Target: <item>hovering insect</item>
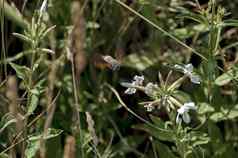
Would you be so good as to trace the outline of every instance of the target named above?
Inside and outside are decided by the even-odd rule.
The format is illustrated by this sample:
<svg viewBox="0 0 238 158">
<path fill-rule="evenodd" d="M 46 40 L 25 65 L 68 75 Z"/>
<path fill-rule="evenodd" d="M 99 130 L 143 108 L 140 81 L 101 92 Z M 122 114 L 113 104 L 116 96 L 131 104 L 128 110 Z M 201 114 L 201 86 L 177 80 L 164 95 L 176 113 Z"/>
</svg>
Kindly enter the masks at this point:
<svg viewBox="0 0 238 158">
<path fill-rule="evenodd" d="M 114 55 L 115 53 L 115 58 L 109 55 L 104 55 L 96 53 L 95 53 L 91 59 L 95 67 L 100 69 L 104 69 L 108 68 L 112 70 L 113 71 L 119 70 L 119 68 L 120 68 L 122 64 L 122 60 L 124 55 L 124 51 L 122 47 L 119 43 L 116 49 Z"/>
<path fill-rule="evenodd" d="M 108 55 L 104 56 L 102 56 L 103 60 L 107 63 L 108 67 L 114 71 L 119 69 L 121 64 L 120 63 L 119 61 Z"/>
</svg>

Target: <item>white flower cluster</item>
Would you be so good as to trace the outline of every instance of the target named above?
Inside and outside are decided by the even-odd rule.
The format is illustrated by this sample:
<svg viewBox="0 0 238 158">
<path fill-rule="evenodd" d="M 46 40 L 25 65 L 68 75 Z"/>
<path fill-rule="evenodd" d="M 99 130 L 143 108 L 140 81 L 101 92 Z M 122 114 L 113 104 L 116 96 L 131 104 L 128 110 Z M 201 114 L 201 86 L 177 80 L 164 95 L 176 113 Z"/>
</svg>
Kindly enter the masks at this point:
<svg viewBox="0 0 238 158">
<path fill-rule="evenodd" d="M 128 88 L 125 90 L 125 94 L 129 94 L 130 95 L 136 93 L 137 89 L 141 87 L 148 96 L 153 96 L 157 90 L 159 88 L 157 84 L 154 84 L 150 82 L 143 88 L 142 85 L 143 87 L 144 76 L 139 76 L 135 75 L 131 83 L 126 82 L 122 82 L 121 85 Z M 177 110 L 176 123 L 181 124 L 182 120 L 183 121 L 187 124 L 191 122 L 191 119 L 189 115 L 189 111 L 192 110 L 197 110 L 197 108 L 193 102 L 187 102 L 189 103 L 185 103 L 178 109 Z M 199 76 L 195 75 L 192 73 L 193 69 L 193 66 L 190 64 L 183 66 L 175 65 L 176 68 L 183 70 L 183 73 L 188 76 L 189 76 L 192 82 L 195 83 L 199 84 L 200 83 L 200 79 Z M 144 108 L 149 112 L 153 111 L 155 107 L 153 106 L 154 102 L 150 102 L 146 104 L 145 103 Z M 167 108 L 168 112 L 170 111 L 169 106 L 166 106 L 168 98 L 168 96 L 166 95 L 161 98 L 161 105 L 165 106 Z"/>
<path fill-rule="evenodd" d="M 124 83 L 126 82 L 121 83 L 122 86 L 127 87 L 126 92 L 125 90 L 125 94 L 129 94 L 130 95 L 136 93 L 136 88 L 134 87 L 138 86 L 142 86 L 143 84 L 144 78 L 143 74 L 142 76 L 136 76 L 138 75 L 134 76 L 132 83 Z"/>
<path fill-rule="evenodd" d="M 188 64 L 183 66 L 179 65 L 175 64 L 177 65 L 174 65 L 175 68 L 183 71 L 184 74 L 190 78 L 191 82 L 196 84 L 200 84 L 200 77 L 197 75 L 193 73 L 193 66 L 192 64 Z"/>
</svg>

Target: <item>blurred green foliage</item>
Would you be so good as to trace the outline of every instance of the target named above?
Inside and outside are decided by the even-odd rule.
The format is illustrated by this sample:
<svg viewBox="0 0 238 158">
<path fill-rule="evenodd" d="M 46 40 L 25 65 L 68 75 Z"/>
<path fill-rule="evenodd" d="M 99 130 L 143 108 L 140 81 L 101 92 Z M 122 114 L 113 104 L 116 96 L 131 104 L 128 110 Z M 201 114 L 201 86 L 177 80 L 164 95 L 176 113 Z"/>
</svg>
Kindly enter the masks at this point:
<svg viewBox="0 0 238 158">
<path fill-rule="evenodd" d="M 8 5 L 5 9 L 1 0 L 1 7 L 5 12 L 1 16 L 1 37 L 0 87 L 0 157 L 11 157 L 13 153 L 19 157 L 40 157 L 41 143 L 45 141 L 46 152 L 45 157 L 67 157 L 67 136 L 73 136 L 75 144 L 71 142 L 71 147 L 75 147 L 75 157 L 124 158 L 130 157 L 151 158 L 201 157 L 232 158 L 238 154 L 238 135 L 237 61 L 237 8 L 236 1 L 231 2 L 218 0 L 205 1 L 191 0 L 91 0 L 79 1 L 82 8 L 75 13 L 82 12 L 85 23 L 83 31 L 86 35 L 83 41 L 71 41 L 72 31 L 75 27 L 72 10 L 75 1 L 69 0 L 49 0 L 46 11 L 40 16 L 40 7 L 43 1 L 26 1 L 26 7 L 20 12 L 15 12 L 17 7 L 20 11 L 24 1 L 20 6 Z M 159 85 L 160 95 L 152 97 L 143 93 L 143 85 L 139 85 L 138 92 L 132 96 L 124 93 L 125 87 L 121 86 L 121 82 L 131 82 L 134 75 L 145 75 L 145 83 L 153 82 Z M 71 48 L 70 42 L 74 43 L 81 42 L 87 65 L 80 74 L 75 73 L 74 67 L 81 66 L 69 59 L 69 53 L 74 53 Z M 175 101 L 182 103 L 193 101 L 196 105 L 197 111 L 189 113 L 192 119 L 190 124 L 176 124 L 177 110 L 181 105 Z M 194 71 L 201 79 L 201 84 L 196 85 L 175 69 L 174 64 L 193 63 Z M 163 98 L 165 94 L 174 99 L 166 104 L 171 109 L 160 108 L 161 101 L 151 113 L 138 103 L 149 102 Z M 115 71 L 111 70 L 109 64 L 102 59 L 104 55 L 109 55 L 116 59 L 120 65 L 120 69 Z M 13 89 L 8 85 L 10 76 L 16 76 L 16 96 L 11 98 Z M 46 128 L 47 120 L 49 120 L 50 127 Z M 9 3 L 4 1 L 8 4 L 14 4 L 15 0 Z"/>
</svg>

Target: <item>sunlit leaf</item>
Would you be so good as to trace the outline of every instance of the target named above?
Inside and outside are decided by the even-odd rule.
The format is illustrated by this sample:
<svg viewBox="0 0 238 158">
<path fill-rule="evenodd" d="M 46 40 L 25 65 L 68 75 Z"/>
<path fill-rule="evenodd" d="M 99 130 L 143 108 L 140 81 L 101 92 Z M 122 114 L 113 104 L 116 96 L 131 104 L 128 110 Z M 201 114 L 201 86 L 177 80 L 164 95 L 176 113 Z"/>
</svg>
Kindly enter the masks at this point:
<svg viewBox="0 0 238 158">
<path fill-rule="evenodd" d="M 27 157 L 27 158 L 31 158 L 35 157 L 36 152 L 39 150 L 40 146 L 40 140 L 42 136 L 42 132 L 41 134 L 35 135 L 33 135 L 29 136 L 28 140 L 27 149 L 26 148 L 25 153 Z M 43 139 L 48 139 L 56 137 L 60 135 L 63 131 L 64 130 L 50 128 L 49 127 L 48 132 L 45 138 Z"/>
<path fill-rule="evenodd" d="M 29 91 L 30 93 L 30 103 L 28 108 L 27 106 L 27 114 L 29 115 L 33 114 L 34 111 L 37 107 L 39 100 L 40 94 L 44 92 L 42 85 L 43 84 L 45 80 L 42 80 L 38 82 L 35 86 L 35 88 L 34 88 Z"/>
<path fill-rule="evenodd" d="M 203 102 L 205 103 L 201 103 L 200 102 L 199 107 L 197 111 L 199 114 L 204 114 L 214 112 L 215 110 L 212 106 L 207 103 Z"/>
<path fill-rule="evenodd" d="M 132 54 L 124 58 L 123 62 L 122 63 L 123 67 L 124 66 L 130 67 L 136 69 L 140 71 L 142 71 L 158 62 L 158 58 L 146 56 L 144 55 L 134 54 Z"/>
<path fill-rule="evenodd" d="M 29 75 L 31 74 L 31 70 L 27 67 L 26 66 L 22 66 L 12 63 L 10 63 L 11 67 L 16 71 L 17 77 L 18 77 L 23 80 L 28 80 Z"/>
<path fill-rule="evenodd" d="M 221 108 L 219 112 L 217 112 L 213 113 L 210 117 L 210 119 L 216 122 L 224 120 L 233 119 L 238 117 L 238 105 L 234 105 L 233 107 L 229 108 L 225 107 L 227 108 L 221 107 Z"/>
</svg>

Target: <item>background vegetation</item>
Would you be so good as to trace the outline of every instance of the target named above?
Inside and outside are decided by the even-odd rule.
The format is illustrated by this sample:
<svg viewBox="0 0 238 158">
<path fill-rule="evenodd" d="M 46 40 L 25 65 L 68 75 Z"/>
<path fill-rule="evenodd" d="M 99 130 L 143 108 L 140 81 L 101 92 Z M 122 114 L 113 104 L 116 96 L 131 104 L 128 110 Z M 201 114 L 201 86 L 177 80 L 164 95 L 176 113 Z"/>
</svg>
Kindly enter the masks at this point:
<svg viewBox="0 0 238 158">
<path fill-rule="evenodd" d="M 5 158 L 27 157 L 56 158 L 62 157 L 67 158 L 89 158 L 93 157 L 106 158 L 164 158 L 195 157 L 234 158 L 238 153 L 238 126 L 237 121 L 238 113 L 237 82 L 238 78 L 237 55 L 237 30 L 238 2 L 226 0 L 92 0 L 0 0 L 1 16 L 1 49 L 0 72 L 0 157 Z M 187 103 L 194 103 L 196 108 L 187 110 L 191 120 L 186 123 L 186 119 L 180 118 L 179 110 Z M 134 88 L 137 92 L 131 95 L 124 93 L 127 88 Z M 144 76 L 144 83 L 137 83 L 135 76 Z M 190 62 L 193 66 L 193 71 L 184 71 Z M 191 83 L 193 77 L 198 77 L 200 84 Z M 149 82 L 153 83 L 152 88 L 148 90 Z M 181 123 L 175 120 L 179 116 Z"/>
</svg>

